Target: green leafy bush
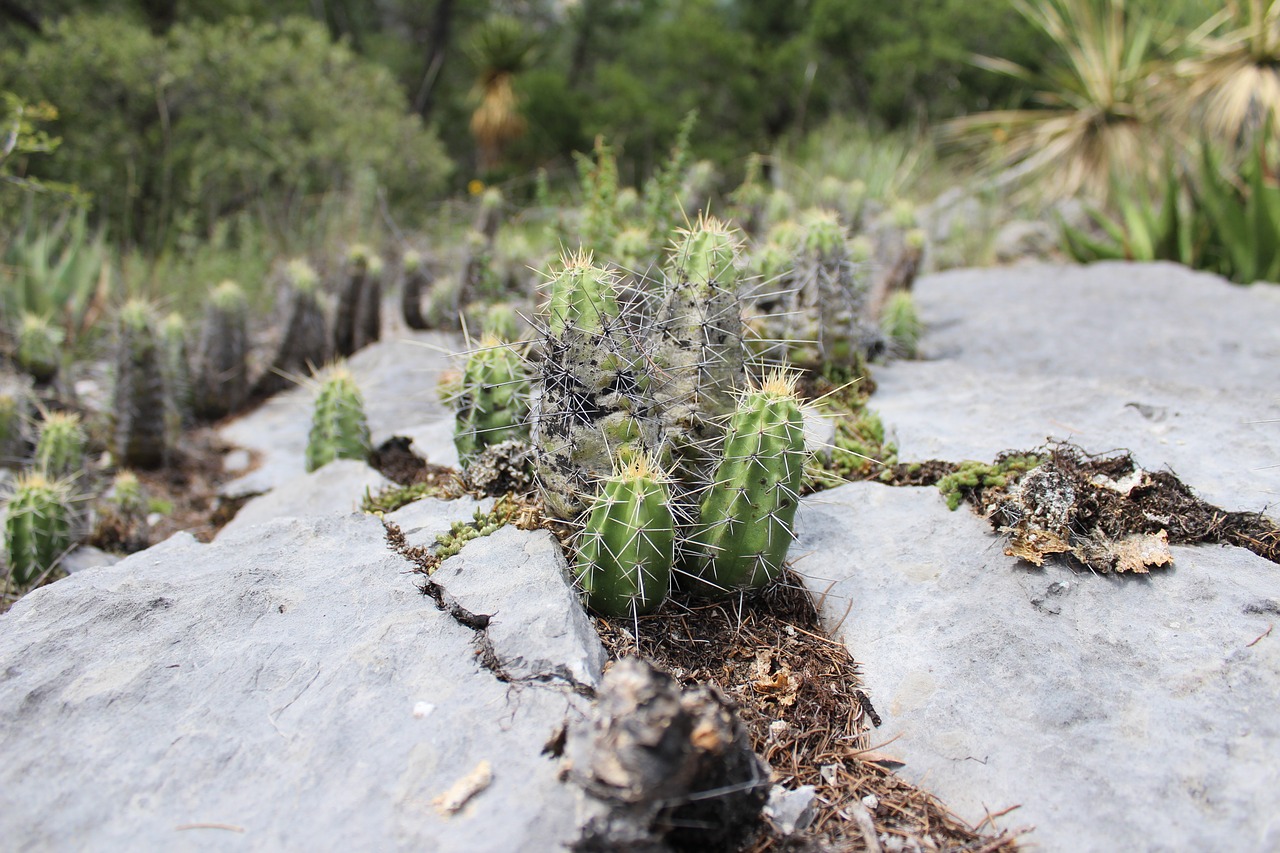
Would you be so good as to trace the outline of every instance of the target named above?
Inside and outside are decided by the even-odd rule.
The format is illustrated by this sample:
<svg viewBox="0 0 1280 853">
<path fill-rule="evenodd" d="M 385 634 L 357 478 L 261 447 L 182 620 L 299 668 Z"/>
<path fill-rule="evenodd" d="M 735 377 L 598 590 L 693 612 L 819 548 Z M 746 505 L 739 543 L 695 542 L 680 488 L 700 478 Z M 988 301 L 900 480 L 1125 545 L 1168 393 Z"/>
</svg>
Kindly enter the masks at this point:
<svg viewBox="0 0 1280 853">
<path fill-rule="evenodd" d="M 0 54 L 0 83 L 30 101 L 49 101 L 60 106 L 54 130 L 65 139 L 57 157 L 38 164 L 39 176 L 73 182 L 90 192 L 112 233 L 158 249 L 182 233 L 200 234 L 225 215 L 273 200 L 283 203 L 351 181 L 362 168 L 372 168 L 392 193 L 392 203 L 423 199 L 439 188 L 450 167 L 435 136 L 407 111 L 404 95 L 386 70 L 357 57 L 344 43 L 333 43 L 323 26 L 301 18 L 287 18 L 277 24 L 231 18 L 215 23 L 179 24 L 162 37 L 124 19 L 75 14 L 59 21 L 25 51 Z"/>
</svg>

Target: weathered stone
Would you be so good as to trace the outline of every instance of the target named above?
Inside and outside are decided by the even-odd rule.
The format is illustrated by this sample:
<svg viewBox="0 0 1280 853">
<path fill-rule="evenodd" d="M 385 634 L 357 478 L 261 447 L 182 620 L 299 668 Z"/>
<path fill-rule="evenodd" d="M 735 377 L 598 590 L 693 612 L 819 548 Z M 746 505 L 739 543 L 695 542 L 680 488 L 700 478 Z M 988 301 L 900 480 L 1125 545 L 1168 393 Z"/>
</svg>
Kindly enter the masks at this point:
<svg viewBox="0 0 1280 853">
<path fill-rule="evenodd" d="M 540 751 L 559 729 L 585 712 L 584 700 L 557 683 L 503 683 L 481 665 L 476 631 L 457 622 L 414 588 L 406 561 L 386 548 L 382 524 L 370 516 L 351 516 L 319 521 L 277 520 L 201 546 L 183 534 L 107 568 L 86 571 L 30 593 L 0 620 L 0 736 L 6 759 L 0 766 L 0 806 L 6 846 L 16 849 L 173 849 L 556 850 L 576 837 L 573 790 L 558 780 L 559 766 Z"/>
<path fill-rule="evenodd" d="M 366 492 L 376 493 L 391 482 L 360 460 L 336 459 L 309 474 L 300 474 L 266 494 L 254 498 L 244 505 L 219 533 L 219 537 L 236 535 L 240 531 L 276 518 L 293 517 L 324 517 L 346 514 L 357 511 Z"/>
</svg>

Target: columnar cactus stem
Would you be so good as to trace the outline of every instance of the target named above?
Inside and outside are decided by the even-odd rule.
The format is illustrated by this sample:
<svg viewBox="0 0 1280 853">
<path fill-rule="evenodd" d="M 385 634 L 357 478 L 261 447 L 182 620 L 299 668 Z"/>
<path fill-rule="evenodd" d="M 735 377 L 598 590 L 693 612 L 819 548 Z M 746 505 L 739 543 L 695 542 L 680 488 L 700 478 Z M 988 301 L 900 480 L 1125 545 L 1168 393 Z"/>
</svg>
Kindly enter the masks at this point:
<svg viewBox="0 0 1280 853">
<path fill-rule="evenodd" d="M 637 615 L 651 612 L 659 607 L 669 591 L 674 554 L 675 533 L 669 495 L 664 476 L 654 461 L 644 453 L 631 455 L 619 473 L 605 481 L 592 504 L 585 528 L 580 532 L 575 572 L 591 609 L 605 616 Z"/>
<path fill-rule="evenodd" d="M 4 519 L 4 538 L 11 581 L 19 588 L 27 586 L 53 565 L 72 545 L 72 519 L 67 486 L 61 481 L 48 479 L 42 472 L 34 471 L 20 476 L 5 506 Z"/>
<path fill-rule="evenodd" d="M 430 327 L 422 311 L 422 299 L 431 284 L 429 271 L 420 253 L 414 250 L 407 250 L 402 257 L 403 279 L 401 293 L 401 303 L 402 317 L 409 328 L 415 330 L 423 330 Z"/>
<path fill-rule="evenodd" d="M 161 371 L 164 390 L 164 406 L 167 441 L 170 447 L 176 446 L 183 430 L 191 424 L 194 417 L 193 406 L 193 384 L 188 346 L 188 330 L 186 321 L 181 314 L 172 311 L 160 323 L 158 331 L 161 354 Z"/>
<path fill-rule="evenodd" d="M 614 274 L 592 265 L 588 255 L 568 256 L 552 282 L 551 313 L 540 379 L 531 406 L 531 433 L 537 453 L 536 469 L 540 490 L 550 513 L 571 520 L 583 510 L 595 484 L 611 473 L 616 455 L 626 449 L 655 453 L 660 445 L 660 434 L 648 388 L 651 367 L 619 318 Z"/>
<path fill-rule="evenodd" d="M 117 464 L 146 469 L 157 468 L 164 464 L 167 455 L 168 435 L 164 413 L 169 410 L 160 353 L 156 339 L 152 309 L 145 301 L 131 300 L 119 312 L 114 368 L 115 380 L 112 413 L 112 449 Z"/>
<path fill-rule="evenodd" d="M 454 440 L 462 466 L 468 467 L 473 458 L 485 447 L 511 439 L 528 439 L 527 421 L 530 386 L 521 355 L 510 345 L 494 337 L 486 337 L 468 358 L 457 398 Z"/>
<path fill-rule="evenodd" d="M 247 353 L 248 349 L 247 323 L 248 303 L 243 291 L 237 283 L 227 279 L 213 289 L 208 300 L 198 350 L 193 404 L 196 416 L 214 421 L 243 407 L 248 397 Z"/>
<path fill-rule="evenodd" d="M 792 378 L 781 371 L 773 371 L 758 388 L 744 395 L 733 417 L 724 444 L 723 458 L 701 503 L 699 523 L 687 546 L 699 587 L 714 594 L 726 594 L 739 589 L 760 589 L 781 572 L 793 535 L 793 522 L 798 504 L 806 457 L 803 416 Z"/>
<path fill-rule="evenodd" d="M 287 265 L 285 275 L 286 289 L 283 295 L 285 320 L 285 330 L 278 348 L 269 368 L 258 381 L 254 390 L 256 396 L 268 396 L 289 387 L 291 375 L 305 376 L 317 366 L 325 363 L 328 353 L 328 329 L 320 300 L 319 277 L 309 263 L 302 259 L 295 259 Z"/>
<path fill-rule="evenodd" d="M 80 474 L 84 466 L 86 436 L 77 413 L 51 412 L 45 418 L 40 427 L 35 456 L 35 466 L 50 478 L 62 478 Z"/>
<path fill-rule="evenodd" d="M 371 438 L 364 412 L 362 396 L 352 376 L 344 367 L 333 368 L 322 384 L 316 399 L 305 459 L 307 472 L 312 472 L 336 458 L 365 460 L 371 451 Z"/>
</svg>

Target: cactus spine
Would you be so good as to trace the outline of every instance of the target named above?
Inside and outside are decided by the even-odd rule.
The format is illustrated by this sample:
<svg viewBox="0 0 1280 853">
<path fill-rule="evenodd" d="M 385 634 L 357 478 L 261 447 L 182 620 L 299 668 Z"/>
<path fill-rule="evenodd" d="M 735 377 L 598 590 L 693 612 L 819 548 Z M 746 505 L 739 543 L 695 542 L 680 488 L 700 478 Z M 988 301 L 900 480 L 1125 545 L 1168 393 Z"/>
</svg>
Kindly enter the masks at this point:
<svg viewBox="0 0 1280 853">
<path fill-rule="evenodd" d="M 86 437 L 78 413 L 50 412 L 41 424 L 35 452 L 35 465 L 50 478 L 61 478 L 79 474 L 84 466 Z"/>
<path fill-rule="evenodd" d="M 591 609 L 608 617 L 648 613 L 658 608 L 669 591 L 675 539 L 674 522 L 669 506 L 669 494 L 662 472 L 647 454 L 639 453 L 631 456 L 620 472 L 606 480 L 592 504 L 585 528 L 580 534 L 575 572 Z"/>
<path fill-rule="evenodd" d="M 758 389 L 745 393 L 732 419 L 725 439 L 723 458 L 701 503 L 699 522 L 687 546 L 700 587 L 714 594 L 725 594 L 738 589 L 760 589 L 780 573 L 793 536 L 793 526 L 806 459 L 803 417 L 792 378 L 781 371 L 772 371 Z"/>
<path fill-rule="evenodd" d="M 328 331 L 320 299 L 318 274 L 305 259 L 295 259 L 288 264 L 285 271 L 285 331 L 270 367 L 257 382 L 254 393 L 259 396 L 268 396 L 288 388 L 290 375 L 306 376 L 314 367 L 326 362 L 328 347 Z"/>
<path fill-rule="evenodd" d="M 305 457 L 306 471 L 310 473 L 336 458 L 365 460 L 371 451 L 371 436 L 364 412 L 362 397 L 353 377 L 344 367 L 332 369 L 321 385 L 316 399 Z"/>
<path fill-rule="evenodd" d="M 117 464 L 149 469 L 162 466 L 167 454 L 166 418 L 160 416 L 171 407 L 167 402 L 161 357 L 156 339 L 152 310 L 146 302 L 133 299 L 122 307 L 118 315 L 116 348 L 114 359 L 115 384 L 112 411 L 112 448 Z"/>
<path fill-rule="evenodd" d="M 530 385 L 524 369 L 522 356 L 510 346 L 495 337 L 486 337 L 467 360 L 457 401 L 454 441 L 463 467 L 468 467 L 473 458 L 485 447 L 511 439 L 528 439 L 527 419 Z"/>
<path fill-rule="evenodd" d="M 234 281 L 226 280 L 213 289 L 208 300 L 198 350 L 193 404 L 196 415 L 207 420 L 216 420 L 239 409 L 248 399 L 247 354 L 248 349 L 247 326 L 248 303 L 243 290 Z"/>
<path fill-rule="evenodd" d="M 21 319 L 17 337 L 15 359 L 19 367 L 34 378 L 37 383 L 45 384 L 51 382 L 58 372 L 60 361 L 60 348 L 63 338 L 62 331 L 55 327 L 45 318 L 35 314 L 25 313 Z"/>
<path fill-rule="evenodd" d="M 62 481 L 48 479 L 42 472 L 34 471 L 20 476 L 6 505 L 4 523 L 6 549 L 10 576 L 14 584 L 20 588 L 29 585 L 53 565 L 72 545 L 72 521 L 67 487 Z"/>
</svg>

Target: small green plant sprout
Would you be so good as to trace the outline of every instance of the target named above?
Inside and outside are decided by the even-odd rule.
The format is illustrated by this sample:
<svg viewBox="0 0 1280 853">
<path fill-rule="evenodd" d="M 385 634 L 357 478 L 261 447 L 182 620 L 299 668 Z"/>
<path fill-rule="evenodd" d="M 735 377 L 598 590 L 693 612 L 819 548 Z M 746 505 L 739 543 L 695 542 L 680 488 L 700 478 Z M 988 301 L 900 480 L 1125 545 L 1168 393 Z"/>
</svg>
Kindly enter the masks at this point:
<svg viewBox="0 0 1280 853">
<path fill-rule="evenodd" d="M 193 405 L 196 416 L 208 420 L 215 420 L 238 410 L 247 400 L 249 391 L 247 367 L 248 343 L 247 323 L 248 301 L 242 288 L 235 281 L 225 280 L 212 289 L 207 301 L 196 358 L 196 379 L 193 390 Z"/>
<path fill-rule="evenodd" d="M 15 360 L 19 368 L 31 376 L 37 383 L 46 384 L 52 381 L 58 372 L 61 360 L 61 346 L 64 334 L 46 318 L 32 313 L 23 313 L 17 334 Z"/>
<path fill-rule="evenodd" d="M 321 300 L 318 275 L 305 259 L 294 259 L 286 265 L 283 278 L 283 287 L 279 295 L 281 315 L 284 321 L 284 332 L 268 369 L 256 382 L 253 395 L 261 397 L 272 395 L 289 387 L 292 377 L 305 376 L 316 366 L 325 363 L 328 353 L 329 333 Z"/>
<path fill-rule="evenodd" d="M 463 374 L 461 387 L 457 396 L 454 440 L 462 467 L 467 467 L 475 456 L 486 447 L 510 439 L 528 439 L 527 421 L 530 386 L 522 355 L 511 345 L 495 337 L 485 337 L 469 356 Z"/>
<path fill-rule="evenodd" d="M 4 507 L 4 539 L 10 580 L 19 590 L 36 582 L 53 567 L 73 545 L 69 486 L 63 481 L 48 478 L 42 471 L 28 471 L 19 476 Z"/>
<path fill-rule="evenodd" d="M 914 358 L 918 353 L 919 342 L 923 332 L 923 328 L 912 292 L 907 290 L 898 290 L 889 296 L 881 318 L 882 331 L 891 343 L 895 352 L 907 358 Z"/>
<path fill-rule="evenodd" d="M 403 320 L 408 328 L 415 330 L 423 330 L 430 327 L 422 309 L 422 299 L 431 284 L 430 272 L 421 253 L 410 248 L 404 252 L 401 258 L 401 266 L 403 277 L 401 288 L 401 308 Z"/>
<path fill-rule="evenodd" d="M 796 393 L 796 377 L 782 369 L 771 370 L 758 387 L 743 394 L 725 437 L 722 460 L 701 502 L 698 523 L 686 546 L 695 588 L 712 595 L 728 595 L 740 590 L 761 589 L 780 574 L 794 533 L 793 526 L 808 457 L 802 408 Z"/>
<path fill-rule="evenodd" d="M 311 473 L 336 458 L 366 460 L 371 450 L 371 437 L 364 411 L 362 396 L 353 377 L 344 366 L 339 365 L 330 369 L 321 384 L 316 398 L 305 456 L 306 472 Z"/>
<path fill-rule="evenodd" d="M 620 464 L 618 472 L 604 481 L 590 508 L 586 524 L 578 537 L 575 573 L 590 608 L 603 616 L 633 616 L 656 611 L 668 594 L 675 555 L 675 529 L 666 477 L 655 461 L 645 453 L 632 453 Z"/>
<path fill-rule="evenodd" d="M 949 510 L 954 511 L 968 498 L 972 498 L 977 491 L 987 489 L 1005 489 L 1025 473 L 1038 466 L 1042 460 L 1035 454 L 1016 454 L 1001 456 L 992 464 L 969 460 L 961 462 L 952 473 L 945 475 L 937 481 L 937 487 L 945 499 Z"/>
<path fill-rule="evenodd" d="M 113 369 L 114 373 L 114 395 L 111 413 L 111 447 L 116 464 L 145 469 L 157 468 L 164 464 L 168 453 L 170 432 L 164 415 L 178 405 L 167 400 L 162 354 L 156 337 L 154 312 L 149 303 L 135 299 L 125 303 L 118 313 Z"/>
<path fill-rule="evenodd" d="M 82 472 L 85 460 L 86 437 L 79 414 L 64 412 L 49 412 L 40 425 L 35 454 L 35 467 L 44 472 L 51 479 L 65 478 L 78 475 Z"/>
</svg>

